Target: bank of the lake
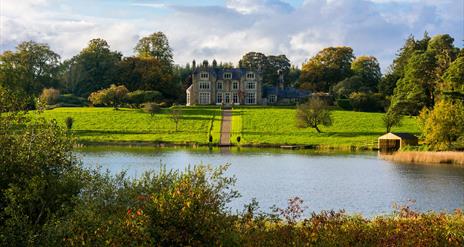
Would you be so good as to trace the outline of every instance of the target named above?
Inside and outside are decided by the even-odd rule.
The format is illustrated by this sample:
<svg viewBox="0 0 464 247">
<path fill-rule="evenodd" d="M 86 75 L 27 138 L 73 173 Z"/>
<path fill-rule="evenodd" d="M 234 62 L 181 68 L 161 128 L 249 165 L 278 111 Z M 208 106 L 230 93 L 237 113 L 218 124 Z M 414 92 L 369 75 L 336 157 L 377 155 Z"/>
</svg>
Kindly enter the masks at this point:
<svg viewBox="0 0 464 247">
<path fill-rule="evenodd" d="M 175 130 L 175 124 L 170 118 L 169 109 L 163 109 L 152 117 L 141 110 L 124 108 L 117 110 L 106 108 L 83 107 L 81 108 L 58 108 L 46 111 L 42 114 L 49 119 L 56 119 L 62 126 L 67 117 L 72 117 L 74 122 L 72 131 L 80 143 L 95 145 L 145 145 L 152 146 L 189 145 L 217 145 L 219 141 L 221 118 L 221 111 L 219 107 L 178 107 L 184 113 L 177 132 Z M 231 141 L 232 145 L 262 147 L 296 146 L 302 148 L 349 150 L 371 150 L 377 148 L 377 138 L 385 132 L 382 121 L 383 113 L 371 113 L 333 110 L 332 113 L 334 120 L 333 126 L 327 127 L 321 127 L 323 133 L 317 133 L 312 128 L 302 129 L 295 127 L 295 107 L 240 107 L 235 107 L 233 111 Z M 400 132 L 419 133 L 415 117 L 404 117 L 402 126 L 394 129 L 394 131 Z M 212 135 L 212 143 L 208 137 Z"/>
<path fill-rule="evenodd" d="M 425 163 L 430 164 L 446 164 L 464 166 L 464 152 L 451 152 L 453 151 L 445 152 L 437 152 L 415 151 L 399 151 L 401 152 L 396 152 L 392 154 L 381 155 L 382 159 L 388 160 L 396 162 L 409 163 L 416 163 L 421 164 Z"/>
<path fill-rule="evenodd" d="M 412 208 L 425 212 L 430 210 L 437 211 L 445 210 L 450 212 L 457 208 L 464 208 L 464 169 L 456 166 L 418 164 L 406 165 L 379 159 L 376 152 L 336 152 L 309 150 L 260 149 L 254 148 L 191 148 L 179 147 L 165 148 L 143 147 L 88 147 L 77 151 L 86 166 L 94 167 L 98 165 L 114 174 L 125 170 L 128 176 L 135 178 L 150 170 L 157 171 L 163 168 L 183 171 L 186 167 L 202 164 L 215 167 L 226 163 L 230 164 L 227 175 L 237 177 L 236 188 L 243 196 L 230 204 L 234 211 L 241 209 L 255 197 L 263 210 L 268 211 L 271 206 L 285 207 L 289 198 L 298 196 L 304 199 L 309 212 L 331 209 L 345 209 L 349 214 L 360 213 L 368 217 L 392 213 L 394 203 L 405 204 L 410 200 L 416 201 Z"/>
</svg>

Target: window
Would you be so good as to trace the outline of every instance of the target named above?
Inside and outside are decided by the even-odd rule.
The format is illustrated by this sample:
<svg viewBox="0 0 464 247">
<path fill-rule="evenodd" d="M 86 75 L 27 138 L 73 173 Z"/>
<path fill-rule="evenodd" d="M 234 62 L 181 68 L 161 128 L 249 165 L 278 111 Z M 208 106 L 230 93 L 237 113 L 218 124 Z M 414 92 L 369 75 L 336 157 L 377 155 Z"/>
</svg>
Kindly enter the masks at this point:
<svg viewBox="0 0 464 247">
<path fill-rule="evenodd" d="M 232 73 L 224 73 L 224 79 L 231 79 L 232 77 Z"/>
<path fill-rule="evenodd" d="M 221 104 L 223 100 L 223 96 L 222 93 L 218 93 L 217 95 L 216 102 L 217 104 Z"/>
<path fill-rule="evenodd" d="M 255 74 L 253 73 L 247 73 L 246 78 L 249 79 L 255 79 Z"/>
<path fill-rule="evenodd" d="M 187 98 L 187 105 L 190 105 L 190 101 L 191 103 L 190 98 L 190 92 L 187 92 L 187 96 L 186 94 Z"/>
<path fill-rule="evenodd" d="M 226 104 L 230 104 L 230 93 L 225 93 L 224 98 L 224 103 Z"/>
<path fill-rule="evenodd" d="M 277 99 L 277 96 L 275 95 L 270 95 L 269 98 L 269 103 L 276 103 Z"/>
<path fill-rule="evenodd" d="M 200 90 L 209 90 L 210 88 L 210 82 L 208 81 L 201 81 L 200 80 L 199 85 Z"/>
<path fill-rule="evenodd" d="M 232 95 L 234 96 L 232 96 L 233 98 L 233 103 L 235 104 L 239 104 L 239 100 L 238 93 L 234 92 Z"/>
<path fill-rule="evenodd" d="M 199 95 L 199 104 L 210 104 L 210 93 L 204 92 L 200 92 Z"/>
<path fill-rule="evenodd" d="M 232 84 L 232 90 L 238 90 L 239 88 L 239 82 L 237 81 L 233 81 Z"/>
<path fill-rule="evenodd" d="M 208 79 L 209 78 L 209 74 L 206 72 L 201 72 L 200 75 L 200 79 Z"/>
<path fill-rule="evenodd" d="M 245 100 L 246 104 L 256 104 L 256 93 L 252 93 L 248 92 L 246 95 L 246 99 Z"/>
<path fill-rule="evenodd" d="M 246 89 L 251 90 L 255 90 L 256 88 L 256 83 L 252 81 L 248 81 L 247 80 Z"/>
<path fill-rule="evenodd" d="M 217 90 L 222 90 L 223 88 L 223 82 L 222 81 L 218 81 L 217 84 Z"/>
</svg>

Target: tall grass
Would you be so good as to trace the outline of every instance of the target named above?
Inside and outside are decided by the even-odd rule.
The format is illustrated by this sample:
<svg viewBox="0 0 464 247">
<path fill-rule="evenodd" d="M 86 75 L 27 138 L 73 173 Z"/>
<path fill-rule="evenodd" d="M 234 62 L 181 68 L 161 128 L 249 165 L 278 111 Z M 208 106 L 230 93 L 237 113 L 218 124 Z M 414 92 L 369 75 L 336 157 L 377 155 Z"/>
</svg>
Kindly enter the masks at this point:
<svg viewBox="0 0 464 247">
<path fill-rule="evenodd" d="M 442 164 L 451 164 L 464 166 L 464 152 L 419 152 L 408 151 L 404 152 L 397 152 L 390 155 L 380 155 L 384 159 L 389 160 L 397 162 L 414 163 L 428 163 L 433 164 L 431 163 Z"/>
</svg>

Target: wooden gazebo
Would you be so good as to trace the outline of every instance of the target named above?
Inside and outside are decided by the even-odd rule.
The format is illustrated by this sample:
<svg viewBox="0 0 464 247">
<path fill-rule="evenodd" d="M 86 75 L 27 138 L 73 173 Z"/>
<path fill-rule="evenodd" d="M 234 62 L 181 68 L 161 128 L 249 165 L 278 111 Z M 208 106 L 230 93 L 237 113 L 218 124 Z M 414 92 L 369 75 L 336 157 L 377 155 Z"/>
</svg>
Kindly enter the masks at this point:
<svg viewBox="0 0 464 247">
<path fill-rule="evenodd" d="M 407 133 L 388 133 L 378 138 L 378 147 L 380 151 L 384 151 L 389 152 L 396 151 L 402 148 L 407 145 L 418 145 L 418 138 L 415 136 L 411 134 Z"/>
</svg>

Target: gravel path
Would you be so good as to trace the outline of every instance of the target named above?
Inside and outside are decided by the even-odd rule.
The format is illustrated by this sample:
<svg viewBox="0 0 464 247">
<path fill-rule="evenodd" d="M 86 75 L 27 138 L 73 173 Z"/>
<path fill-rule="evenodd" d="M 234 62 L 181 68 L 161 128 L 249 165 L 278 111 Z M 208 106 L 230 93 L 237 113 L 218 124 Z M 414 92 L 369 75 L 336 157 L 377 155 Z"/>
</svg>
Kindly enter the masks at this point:
<svg viewBox="0 0 464 247">
<path fill-rule="evenodd" d="M 220 134 L 220 145 L 222 146 L 226 146 L 230 145 L 230 135 L 232 124 L 232 110 L 223 110 L 222 113 L 221 136 Z"/>
</svg>

